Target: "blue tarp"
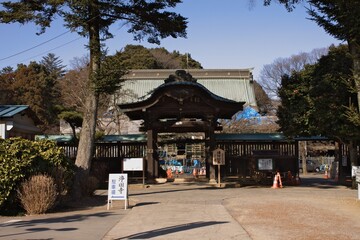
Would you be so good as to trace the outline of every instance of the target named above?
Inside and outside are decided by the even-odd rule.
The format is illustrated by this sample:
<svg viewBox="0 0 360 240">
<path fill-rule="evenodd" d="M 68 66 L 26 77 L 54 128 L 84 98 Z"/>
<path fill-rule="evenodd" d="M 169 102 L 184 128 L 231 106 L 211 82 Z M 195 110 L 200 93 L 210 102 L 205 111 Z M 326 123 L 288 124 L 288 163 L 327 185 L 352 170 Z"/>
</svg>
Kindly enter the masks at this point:
<svg viewBox="0 0 360 240">
<path fill-rule="evenodd" d="M 246 120 L 255 119 L 259 124 L 261 121 L 261 116 L 256 110 L 249 106 L 246 106 L 243 111 L 236 115 L 236 120 L 240 120 L 244 119 Z"/>
</svg>

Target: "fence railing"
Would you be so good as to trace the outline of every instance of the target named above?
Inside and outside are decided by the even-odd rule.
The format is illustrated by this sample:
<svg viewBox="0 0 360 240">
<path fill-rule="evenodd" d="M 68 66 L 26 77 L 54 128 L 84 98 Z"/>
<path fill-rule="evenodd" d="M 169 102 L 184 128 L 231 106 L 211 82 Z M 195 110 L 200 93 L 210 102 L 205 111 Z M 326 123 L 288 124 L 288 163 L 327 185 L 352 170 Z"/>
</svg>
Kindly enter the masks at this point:
<svg viewBox="0 0 360 240">
<path fill-rule="evenodd" d="M 218 142 L 216 146 L 226 151 L 226 156 L 250 156 L 254 155 L 254 152 L 271 150 L 276 151 L 278 156 L 296 156 L 296 144 L 293 142 L 275 142 L 271 143 L 255 142 L 235 142 Z M 110 143 L 95 143 L 94 159 L 95 158 L 99 159 L 104 158 L 113 158 L 136 157 L 144 157 L 146 153 L 146 143 L 142 142 L 112 142 Z M 77 146 L 70 145 L 64 144 L 59 144 L 64 150 L 66 156 L 71 158 L 75 158 L 77 153 Z"/>
</svg>

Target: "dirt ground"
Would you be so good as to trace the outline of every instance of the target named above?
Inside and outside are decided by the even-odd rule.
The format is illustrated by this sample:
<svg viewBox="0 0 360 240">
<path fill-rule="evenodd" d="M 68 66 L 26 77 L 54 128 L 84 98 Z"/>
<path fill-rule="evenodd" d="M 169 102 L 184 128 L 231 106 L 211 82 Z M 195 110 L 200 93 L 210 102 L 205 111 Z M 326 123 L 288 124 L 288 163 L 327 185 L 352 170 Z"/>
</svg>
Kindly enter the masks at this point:
<svg viewBox="0 0 360 240">
<path fill-rule="evenodd" d="M 197 219 L 202 222 L 207 221 L 213 222 L 220 221 L 219 216 L 211 215 L 207 216 L 209 209 L 220 209 L 221 216 L 226 216 L 234 221 L 223 220 L 230 225 L 232 230 L 237 227 L 244 229 L 250 239 L 256 240 L 299 239 L 355 240 L 360 239 L 360 200 L 358 200 L 358 191 L 338 185 L 331 180 L 326 179 L 320 174 L 311 174 L 302 177 L 302 184 L 298 186 L 285 186 L 281 189 L 273 189 L 268 186 L 226 187 L 222 188 L 210 187 L 206 184 L 192 184 L 174 183 L 144 187 L 142 186 L 130 186 L 129 191 L 130 205 L 144 210 L 144 214 L 139 216 L 141 220 L 136 218 L 129 229 L 133 229 L 136 222 L 141 221 L 140 228 L 146 227 L 156 232 L 164 231 L 162 227 L 153 224 L 155 219 L 160 218 L 162 223 L 166 224 L 176 231 L 172 232 L 176 239 L 190 239 L 184 237 L 184 233 L 208 231 L 206 227 L 191 227 L 193 222 Z M 122 218 L 129 222 L 128 214 L 132 211 L 123 210 L 123 201 L 115 204 L 112 212 L 106 210 L 107 190 L 100 190 L 96 196 L 62 212 L 30 217 L 16 217 L 17 222 L 10 224 L 14 218 L 0 217 L 0 239 L 9 239 L 9 235 L 13 239 L 99 239 Z M 211 229 L 230 232 L 229 228 L 213 225 Z M 180 215 L 169 215 L 167 210 L 180 209 Z M 163 235 L 153 239 L 171 239 L 169 233 L 165 231 Z M 144 234 L 149 233 L 140 229 L 136 234 Z M 199 235 L 196 239 L 210 239 L 204 236 Z M 212 220 L 206 220 L 211 216 L 217 216 Z M 152 208 L 156 208 L 157 212 L 151 212 Z M 240 239 L 236 236 L 228 239 Z M 195 205 L 197 211 L 192 210 Z M 235 220 L 239 223 L 234 225 Z M 192 214 L 194 212 L 200 215 Z"/>
<path fill-rule="evenodd" d="M 360 239 L 360 202 L 357 198 L 357 190 L 350 190 L 343 186 L 327 185 L 325 181 L 318 185 L 310 183 L 313 181 L 319 181 L 321 176 L 313 174 L 302 178 L 308 185 L 293 187 L 285 187 L 282 189 L 274 189 L 262 188 L 256 190 L 260 200 L 254 201 L 254 195 L 246 194 L 246 190 L 236 201 L 232 200 L 230 201 L 224 200 L 224 205 L 230 213 L 243 227 L 253 240 L 262 239 L 326 239 L 330 240 L 334 239 Z"/>
</svg>

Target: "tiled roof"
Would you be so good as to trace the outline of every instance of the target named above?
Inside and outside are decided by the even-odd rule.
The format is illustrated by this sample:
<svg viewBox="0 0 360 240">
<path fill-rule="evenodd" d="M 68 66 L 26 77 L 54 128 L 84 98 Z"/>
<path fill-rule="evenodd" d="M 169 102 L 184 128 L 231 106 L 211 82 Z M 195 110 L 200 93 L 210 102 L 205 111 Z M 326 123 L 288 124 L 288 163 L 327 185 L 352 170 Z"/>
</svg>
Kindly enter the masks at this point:
<svg viewBox="0 0 360 240">
<path fill-rule="evenodd" d="M 0 118 L 10 118 L 23 111 L 29 108 L 29 106 L 25 105 L 0 105 Z"/>
<path fill-rule="evenodd" d="M 214 94 L 220 97 L 238 102 L 244 102 L 248 105 L 255 107 L 257 106 L 255 98 L 254 88 L 252 82 L 251 69 L 223 69 L 218 70 L 214 69 L 211 70 L 207 69 L 195 69 L 188 72 L 196 79 L 198 83 L 202 85 Z M 171 74 L 174 74 L 176 70 L 133 70 L 124 78 L 128 79 L 123 83 L 122 89 L 128 91 L 129 97 L 125 97 L 125 99 L 121 99 L 118 103 L 131 103 L 143 100 L 150 96 L 151 91 L 163 84 L 165 79 Z"/>
</svg>

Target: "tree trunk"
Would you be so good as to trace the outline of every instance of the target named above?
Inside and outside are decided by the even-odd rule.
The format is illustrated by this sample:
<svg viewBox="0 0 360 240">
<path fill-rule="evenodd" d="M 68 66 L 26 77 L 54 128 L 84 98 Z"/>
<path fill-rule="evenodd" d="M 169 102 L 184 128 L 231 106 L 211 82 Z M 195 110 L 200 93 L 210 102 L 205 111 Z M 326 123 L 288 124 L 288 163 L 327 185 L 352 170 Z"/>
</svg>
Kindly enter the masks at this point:
<svg viewBox="0 0 360 240">
<path fill-rule="evenodd" d="M 306 159 L 307 151 L 307 142 L 305 141 L 299 141 L 299 145 L 300 157 L 301 161 L 302 159 L 302 164 L 303 174 L 306 175 L 307 173 Z"/>
<path fill-rule="evenodd" d="M 82 127 L 79 142 L 77 155 L 75 164 L 77 167 L 73 189 L 73 197 L 79 200 L 82 196 L 82 184 L 87 181 L 89 174 L 91 165 L 91 161 L 93 157 L 97 115 L 98 109 L 99 94 L 96 91 L 96 72 L 100 67 L 101 53 L 99 27 L 99 20 L 98 1 L 94 0 L 89 2 L 89 10 L 90 14 L 88 23 L 89 35 L 90 61 L 88 85 L 89 90 L 85 100 L 85 106 Z"/>
<path fill-rule="evenodd" d="M 349 145 L 348 143 L 349 153 L 350 157 L 351 167 L 354 166 L 358 166 L 357 155 L 358 157 L 357 147 L 357 143 L 354 141 L 350 141 Z M 356 183 L 355 178 L 352 178 L 352 188 L 356 188 Z"/>
<path fill-rule="evenodd" d="M 357 92 L 357 104 L 359 115 L 360 113 L 360 46 L 358 42 L 357 42 L 355 38 L 354 40 L 348 40 L 348 44 L 350 53 L 352 55 L 353 61 L 353 76 L 355 85 Z M 358 166 L 359 164 L 358 159 L 357 146 L 353 140 L 350 145 L 352 145 L 352 150 L 353 154 L 350 154 L 350 159 L 352 167 L 353 166 Z"/>
<path fill-rule="evenodd" d="M 355 41 L 349 41 L 351 40 L 348 41 L 349 51 L 353 59 L 353 75 L 356 88 L 357 92 L 358 107 L 359 113 L 360 111 L 360 68 L 360 48 L 359 44 Z"/>
</svg>

